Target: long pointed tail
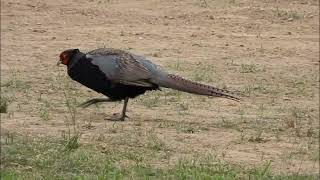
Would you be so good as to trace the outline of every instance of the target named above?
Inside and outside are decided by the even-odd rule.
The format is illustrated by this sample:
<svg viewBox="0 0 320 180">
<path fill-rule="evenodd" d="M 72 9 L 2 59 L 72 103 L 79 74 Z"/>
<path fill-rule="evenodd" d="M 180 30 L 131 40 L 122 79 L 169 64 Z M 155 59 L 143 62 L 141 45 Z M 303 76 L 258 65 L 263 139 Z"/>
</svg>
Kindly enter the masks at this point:
<svg viewBox="0 0 320 180">
<path fill-rule="evenodd" d="M 229 99 L 236 101 L 240 101 L 240 98 L 236 97 L 232 95 L 233 93 L 227 90 L 220 89 L 207 85 L 195 82 L 188 80 L 176 75 L 172 74 L 168 74 L 166 79 L 159 83 L 160 86 L 186 92 L 200 95 L 204 95 L 216 97 L 221 97 Z"/>
</svg>

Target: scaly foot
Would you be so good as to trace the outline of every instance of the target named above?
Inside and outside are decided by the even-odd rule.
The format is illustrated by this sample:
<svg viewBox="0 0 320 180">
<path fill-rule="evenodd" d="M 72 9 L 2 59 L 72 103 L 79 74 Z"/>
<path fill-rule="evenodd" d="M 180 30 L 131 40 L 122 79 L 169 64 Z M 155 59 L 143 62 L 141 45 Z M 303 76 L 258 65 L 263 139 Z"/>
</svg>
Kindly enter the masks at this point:
<svg viewBox="0 0 320 180">
<path fill-rule="evenodd" d="M 126 115 L 121 114 L 117 113 L 115 113 L 109 118 L 105 118 L 105 120 L 114 121 L 124 121 L 126 117 L 127 118 L 130 118 Z"/>
</svg>

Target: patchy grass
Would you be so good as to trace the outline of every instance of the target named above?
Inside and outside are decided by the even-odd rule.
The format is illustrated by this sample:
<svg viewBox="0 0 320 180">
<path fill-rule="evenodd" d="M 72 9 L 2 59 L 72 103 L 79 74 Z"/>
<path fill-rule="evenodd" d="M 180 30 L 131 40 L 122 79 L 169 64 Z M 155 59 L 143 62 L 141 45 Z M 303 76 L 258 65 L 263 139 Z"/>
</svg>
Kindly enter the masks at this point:
<svg viewBox="0 0 320 180">
<path fill-rule="evenodd" d="M 147 147 L 153 150 L 158 151 L 162 150 L 162 151 L 166 150 L 166 148 L 165 144 L 162 140 L 158 138 L 156 134 L 152 131 L 150 131 L 149 134 L 147 143 Z"/>
<path fill-rule="evenodd" d="M 2 135 L 1 140 L 2 155 L 1 153 L 2 164 L 1 179 L 37 179 L 41 178 L 48 179 L 67 179 L 71 178 L 82 179 L 139 179 L 316 179 L 317 175 L 302 175 L 284 176 L 274 175 L 269 171 L 272 164 L 270 161 L 263 163 L 264 165 L 254 168 L 248 168 L 237 165 L 232 165 L 220 160 L 215 156 L 210 154 L 202 155 L 198 155 L 188 158 L 182 158 L 174 165 L 164 168 L 157 167 L 145 160 L 147 155 L 142 156 L 132 151 L 112 151 L 112 153 L 103 152 L 92 146 L 81 146 L 78 148 L 66 151 L 65 148 L 66 142 L 62 140 L 47 139 L 12 138 L 12 141 L 6 141 Z M 137 162 L 124 165 L 119 165 L 123 162 L 133 160 Z"/>
<path fill-rule="evenodd" d="M 66 139 L 65 140 L 65 144 L 64 149 L 67 151 L 75 150 L 76 149 L 80 146 L 79 141 L 79 139 L 81 135 L 82 134 L 79 133 L 75 134 L 71 136 L 70 136 Z"/>
<path fill-rule="evenodd" d="M 160 102 L 160 98 L 161 96 L 159 92 L 147 92 L 145 96 L 142 97 L 141 95 L 139 98 L 139 100 L 145 107 L 150 108 L 160 106 L 158 105 L 162 102 Z M 145 97 L 146 96 L 148 97 Z"/>
<path fill-rule="evenodd" d="M 22 79 L 21 74 L 18 70 L 16 70 L 12 69 L 14 70 L 10 70 L 9 79 L 3 82 L 1 82 L 1 87 L 4 87 L 14 89 L 22 90 L 31 88 L 31 85 L 28 83 L 21 80 Z"/>
<path fill-rule="evenodd" d="M 18 139 L 9 133 L 2 144 L 5 154 L 2 175 L 3 179 L 85 179 L 266 179 L 315 179 L 314 175 L 303 177 L 303 174 L 318 173 L 319 165 L 319 93 L 318 12 L 318 1 L 241 1 L 237 0 L 193 1 L 109 1 L 107 16 L 103 6 L 96 6 L 98 1 L 83 1 L 81 6 L 75 5 L 76 1 L 68 3 L 68 9 L 64 3 L 45 0 L 38 4 L 35 0 L 31 0 L 22 4 L 4 2 L 3 14 L 6 18 L 1 23 L 5 29 L 2 48 L 5 58 L 1 65 L 1 93 L 8 101 L 1 101 L 7 109 L 7 114 L 1 114 L 1 130 L 13 132 L 31 137 L 51 135 L 55 137 L 62 135 L 61 140 L 43 139 Z M 79 48 L 84 52 L 103 46 L 124 49 L 137 54 L 143 55 L 169 72 L 216 87 L 241 93 L 242 101 L 238 103 L 224 99 L 192 95 L 164 88 L 160 91 L 154 91 L 129 101 L 128 112 L 129 118 L 124 122 L 104 122 L 104 118 L 121 109 L 123 103 L 105 103 L 85 109 L 76 108 L 80 101 L 101 96 L 69 78 L 65 66 L 55 67 L 59 51 L 69 48 L 67 44 L 79 44 Z M 77 25 L 89 23 L 92 28 L 82 28 Z M 60 27 L 65 24 L 65 19 L 70 19 L 62 32 Z M 133 8 L 123 13 L 118 13 L 129 6 Z M 215 157 L 215 152 L 222 157 L 224 161 Z M 101 28 L 101 23 L 113 24 Z M 51 46 L 45 46 L 52 41 L 56 44 Z M 203 155 L 192 157 L 196 152 Z M 10 149 L 16 152 L 7 155 Z M 102 22 L 98 17 L 105 17 Z M 21 15 L 29 19 L 19 18 Z M 82 44 L 92 41 L 96 43 Z M 118 34 L 114 29 L 120 29 Z"/>
<path fill-rule="evenodd" d="M 300 13 L 296 12 L 298 11 L 288 10 L 290 11 L 286 10 L 280 10 L 277 6 L 275 11 L 274 9 L 274 12 L 278 18 L 282 19 L 283 20 L 288 20 L 290 21 L 302 19 L 304 18 L 304 15 Z"/>
<path fill-rule="evenodd" d="M 241 64 L 240 71 L 240 73 L 255 73 L 264 72 L 267 70 L 264 68 L 260 68 L 256 66 L 258 65 L 252 64 Z"/>
</svg>

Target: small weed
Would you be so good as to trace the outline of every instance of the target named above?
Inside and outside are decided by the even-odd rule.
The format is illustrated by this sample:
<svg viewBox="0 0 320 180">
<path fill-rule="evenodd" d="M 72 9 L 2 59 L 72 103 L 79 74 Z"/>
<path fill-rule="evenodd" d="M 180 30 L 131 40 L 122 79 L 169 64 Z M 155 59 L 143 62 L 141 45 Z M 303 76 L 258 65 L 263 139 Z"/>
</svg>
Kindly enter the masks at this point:
<svg viewBox="0 0 320 180">
<path fill-rule="evenodd" d="M 78 105 L 76 98 L 69 98 L 68 95 L 65 94 L 65 103 L 68 110 L 69 116 L 69 118 L 66 116 L 67 119 L 70 119 L 73 125 L 76 125 L 76 113 L 77 115 L 76 108 L 77 103 Z"/>
<path fill-rule="evenodd" d="M 120 126 L 116 125 L 116 123 L 114 123 L 113 126 L 108 129 L 108 132 L 115 134 L 115 133 L 119 132 L 119 130 Z"/>
<path fill-rule="evenodd" d="M 237 126 L 238 125 L 234 122 L 230 120 L 226 120 L 225 117 L 221 117 L 222 121 L 222 123 L 221 127 L 231 129 L 238 129 Z"/>
<path fill-rule="evenodd" d="M 236 0 L 229 0 L 228 3 L 231 4 L 235 4 L 236 2 Z"/>
<path fill-rule="evenodd" d="M 111 3 L 112 0 L 100 0 L 98 1 L 99 5 L 100 3 L 105 4 Z M 103 47 L 106 47 L 105 43 Z"/>
<path fill-rule="evenodd" d="M 182 122 L 178 122 L 175 126 L 176 130 L 179 132 L 187 133 L 192 134 L 197 133 L 203 131 L 207 131 L 210 129 L 206 126 L 200 126 L 200 124 L 194 123 L 188 123 L 181 121 Z"/>
<path fill-rule="evenodd" d="M 60 74 L 60 70 L 59 73 L 57 77 L 58 81 L 59 81 L 63 82 L 61 88 L 63 95 L 64 95 L 65 105 L 67 109 L 67 113 L 65 115 L 66 122 L 65 124 L 67 128 L 67 135 L 64 135 L 64 150 L 66 151 L 70 151 L 76 149 L 80 146 L 79 141 L 81 134 L 78 129 L 76 118 L 77 110 L 76 108 L 78 103 L 76 98 L 72 93 L 71 95 L 71 90 L 75 88 L 75 87 L 69 79 L 63 78 L 65 77 Z M 72 129 L 71 130 L 70 125 L 72 125 Z M 41 95 L 40 98 L 41 100 Z"/>
<path fill-rule="evenodd" d="M 41 103 L 39 111 L 40 117 L 41 119 L 45 121 L 49 120 L 49 111 L 50 105 L 48 101 L 46 100 L 44 100 L 40 98 Z"/>
<path fill-rule="evenodd" d="M 291 118 L 288 118 L 284 120 L 285 123 L 288 128 L 295 128 L 296 127 L 296 123 L 295 119 Z"/>
<path fill-rule="evenodd" d="M 289 11 L 288 15 L 289 13 L 288 17 L 289 15 L 289 18 L 293 18 L 291 19 L 295 20 L 303 18 L 303 15 L 300 15 L 298 12 L 294 11 Z"/>
<path fill-rule="evenodd" d="M 245 138 L 245 133 L 243 129 L 241 129 L 240 132 L 240 141 L 243 142 L 244 142 Z"/>
<path fill-rule="evenodd" d="M 248 96 L 252 95 L 253 94 L 261 93 L 265 94 L 268 93 L 267 88 L 261 83 L 257 83 L 259 84 L 251 84 L 245 85 L 242 91 L 240 92 Z"/>
<path fill-rule="evenodd" d="M 124 152 L 123 155 L 126 158 L 130 160 L 136 161 L 134 162 L 137 163 L 143 162 L 144 158 L 145 160 L 144 153 L 130 150 L 128 150 Z"/>
<path fill-rule="evenodd" d="M 194 78 L 192 78 L 196 81 L 204 81 L 206 73 L 204 72 L 198 72 L 194 74 Z"/>
<path fill-rule="evenodd" d="M 196 68 L 196 70 L 193 77 L 193 80 L 199 82 L 204 81 L 209 82 L 213 82 L 213 80 L 212 76 L 213 72 L 216 72 L 215 67 L 211 65 L 200 63 Z"/>
<path fill-rule="evenodd" d="M 283 20 L 293 21 L 294 20 L 302 19 L 304 16 L 295 11 L 291 10 L 290 11 L 286 10 L 280 10 L 278 5 L 278 1 L 277 0 L 277 5 L 275 10 L 273 10 L 277 17 Z"/>
<path fill-rule="evenodd" d="M 243 73 L 256 73 L 257 71 L 256 65 L 252 64 L 247 65 L 249 64 L 241 64 L 241 68 L 240 72 Z"/>
<path fill-rule="evenodd" d="M 147 147 L 148 147 L 153 150 L 159 151 L 167 149 L 166 148 L 164 142 L 161 141 L 152 130 L 151 132 L 150 130 L 148 138 Z"/>
<path fill-rule="evenodd" d="M 49 120 L 49 113 L 47 108 L 43 106 L 41 106 L 39 111 L 40 115 L 40 118 L 45 121 Z"/>
<path fill-rule="evenodd" d="M 307 111 L 300 108 L 294 107 L 290 109 L 292 115 L 285 119 L 285 124 L 290 128 L 294 128 L 295 134 L 297 137 L 301 137 L 302 124 L 303 120 L 307 119 L 308 117 L 308 113 Z"/>
<path fill-rule="evenodd" d="M 280 140 L 280 133 L 281 129 L 277 128 L 273 128 L 272 130 L 275 136 L 277 142 L 281 141 Z"/>
<path fill-rule="evenodd" d="M 200 0 L 200 6 L 203 7 L 208 7 L 208 5 L 206 0 Z"/>
<path fill-rule="evenodd" d="M 217 159 L 215 156 L 211 155 L 206 155 L 202 156 L 196 155 L 191 159 L 193 160 L 180 160 L 176 168 L 177 170 L 176 178 L 179 179 L 212 179 L 221 179 L 218 177 L 223 177 L 226 179 L 234 179 L 236 176 L 236 172 L 230 166 L 223 162 Z"/>
<path fill-rule="evenodd" d="M 2 136 L 5 138 L 4 144 L 9 145 L 7 144 L 12 144 L 14 141 L 15 133 L 8 132 L 4 134 L 6 135 Z"/>
<path fill-rule="evenodd" d="M 179 102 L 181 101 L 182 93 L 183 92 L 175 90 L 169 89 L 164 89 L 166 90 L 162 90 L 164 91 L 164 96 L 166 104 L 168 102 Z"/>
<path fill-rule="evenodd" d="M 248 171 L 252 174 L 253 174 L 258 177 L 265 177 L 268 179 L 267 177 L 270 177 L 271 171 L 270 173 L 271 161 L 268 161 L 265 165 L 259 168 L 255 168 Z M 262 179 L 264 178 L 260 178 Z"/>
<path fill-rule="evenodd" d="M 196 132 L 195 128 L 191 127 L 187 127 L 183 129 L 182 132 L 187 133 L 195 134 L 194 133 Z"/>
<path fill-rule="evenodd" d="M 314 151 L 314 152 L 311 159 L 314 161 L 318 161 L 319 163 L 320 159 L 320 152 L 318 151 Z"/>
<path fill-rule="evenodd" d="M 174 121 L 161 121 L 158 126 L 160 128 L 166 128 L 175 127 L 178 123 Z"/>
<path fill-rule="evenodd" d="M 180 71 L 182 70 L 181 63 L 179 59 L 178 60 L 175 64 L 174 67 L 175 70 Z"/>
<path fill-rule="evenodd" d="M 65 139 L 65 143 L 64 148 L 66 151 L 69 151 L 77 149 L 80 145 L 79 143 L 79 139 L 81 135 L 80 133 L 77 133 L 73 135 L 68 137 L 69 138 Z"/>
<path fill-rule="evenodd" d="M 305 82 L 301 81 L 294 81 L 293 83 L 293 87 L 297 90 L 297 94 L 304 95 L 306 94 L 306 86 Z"/>
<path fill-rule="evenodd" d="M 241 64 L 240 71 L 240 73 L 253 73 L 264 72 L 267 70 L 264 68 L 258 68 L 257 65 L 253 64 Z"/>
<path fill-rule="evenodd" d="M 182 124 L 184 123 L 180 123 L 178 124 L 177 125 L 176 130 L 184 133 L 188 133 L 191 134 L 196 133 L 197 129 L 196 131 L 196 128 L 190 125 Z"/>
<path fill-rule="evenodd" d="M 83 127 L 87 129 L 93 129 L 94 127 L 92 124 L 92 115 L 90 112 L 90 116 L 89 120 L 85 120 L 84 123 Z"/>
<path fill-rule="evenodd" d="M 177 107 L 178 114 L 181 115 L 186 114 L 189 109 L 189 107 L 188 103 L 184 102 L 180 103 L 177 103 L 176 107 Z"/>
<path fill-rule="evenodd" d="M 72 125 L 74 134 L 78 134 L 78 130 L 76 118 L 77 111 L 76 110 L 76 105 L 78 104 L 76 98 L 72 97 L 70 98 L 66 91 L 64 91 L 65 100 L 65 104 L 67 108 L 68 112 L 69 113 L 65 115 L 66 123 L 66 125 L 68 129 L 69 139 L 70 139 L 72 133 L 71 132 L 70 125 Z"/>
<path fill-rule="evenodd" d="M 28 89 L 32 86 L 31 85 L 27 83 L 20 80 L 20 72 L 17 70 L 10 70 L 11 74 L 10 78 L 7 82 L 3 83 L 1 83 L 1 87 L 5 87 L 10 88 L 22 90 L 24 89 Z"/>
<path fill-rule="evenodd" d="M 134 121 L 134 125 L 137 126 L 142 126 L 142 122 L 140 121 Z"/>
<path fill-rule="evenodd" d="M 7 113 L 8 106 L 9 102 L 7 97 L 1 95 L 1 100 L 0 109 L 0 113 Z"/>
<path fill-rule="evenodd" d="M 147 108 L 157 107 L 159 105 L 160 97 L 161 97 L 158 91 L 156 94 L 155 92 L 151 93 L 148 93 L 147 96 L 149 97 L 145 97 L 145 96 L 141 98 L 140 99 L 140 100 L 144 106 L 149 107 Z"/>
<path fill-rule="evenodd" d="M 99 133 L 98 138 L 97 136 L 97 141 L 103 142 L 105 139 L 105 135 L 103 133 Z"/>
<path fill-rule="evenodd" d="M 251 136 L 248 140 L 249 142 L 253 142 L 260 143 L 266 142 L 266 140 L 262 138 L 263 131 L 262 130 L 258 130 L 260 131 L 257 131 L 255 136 Z"/>
</svg>

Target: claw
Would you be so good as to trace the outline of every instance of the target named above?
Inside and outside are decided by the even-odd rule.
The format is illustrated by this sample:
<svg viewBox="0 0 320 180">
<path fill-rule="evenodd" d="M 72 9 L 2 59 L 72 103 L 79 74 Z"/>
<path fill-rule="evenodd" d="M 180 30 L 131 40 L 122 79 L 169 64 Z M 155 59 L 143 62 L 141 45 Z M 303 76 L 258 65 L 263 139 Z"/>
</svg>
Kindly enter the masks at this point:
<svg viewBox="0 0 320 180">
<path fill-rule="evenodd" d="M 108 118 L 105 118 L 105 120 L 114 121 L 124 121 L 126 117 L 127 118 L 130 118 L 126 115 L 121 115 L 118 113 L 114 113 L 112 117 Z"/>
</svg>

